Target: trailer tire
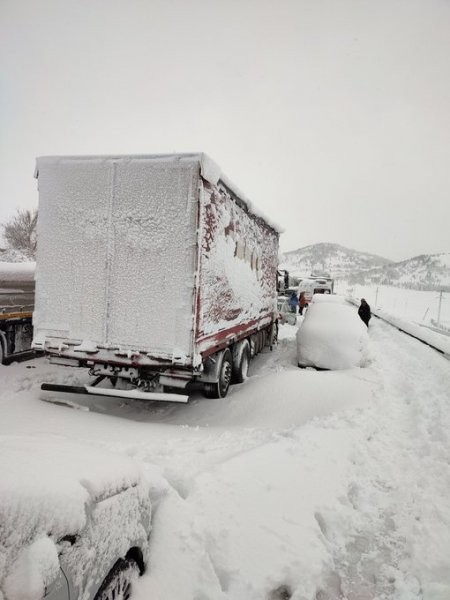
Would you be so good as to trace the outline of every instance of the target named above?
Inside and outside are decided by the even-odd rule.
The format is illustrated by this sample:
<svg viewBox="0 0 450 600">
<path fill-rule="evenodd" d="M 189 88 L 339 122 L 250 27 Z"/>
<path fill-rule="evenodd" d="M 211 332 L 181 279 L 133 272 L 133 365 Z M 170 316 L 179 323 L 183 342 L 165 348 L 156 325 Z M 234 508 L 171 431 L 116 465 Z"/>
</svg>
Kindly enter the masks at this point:
<svg viewBox="0 0 450 600">
<path fill-rule="evenodd" d="M 248 375 L 248 369 L 251 355 L 249 342 L 245 340 L 240 343 L 236 351 L 233 362 L 233 381 L 236 383 L 243 383 L 247 379 Z"/>
<path fill-rule="evenodd" d="M 261 339 L 260 332 L 257 332 L 255 335 L 255 355 L 259 354 L 259 353 L 261 350 Z"/>
<path fill-rule="evenodd" d="M 250 354 L 252 359 L 255 355 L 256 356 L 258 350 L 257 347 L 257 343 L 258 339 L 257 334 L 254 334 L 250 336 Z"/>
<path fill-rule="evenodd" d="M 267 337 L 266 330 L 261 330 L 260 333 L 261 338 L 260 347 L 260 351 L 261 353 L 264 349 L 266 345 Z"/>
<path fill-rule="evenodd" d="M 278 322 L 273 322 L 270 331 L 270 336 L 269 343 L 270 349 L 272 352 L 274 344 L 276 344 L 278 340 Z"/>
<path fill-rule="evenodd" d="M 1 337 L 0 338 L 0 365 L 3 364 L 4 356 L 3 343 Z"/>
<path fill-rule="evenodd" d="M 212 399 L 223 398 L 227 396 L 232 376 L 232 356 L 230 351 L 227 347 L 222 353 L 220 357 L 219 378 L 217 382 L 204 384 L 204 392 L 205 396 Z"/>
</svg>

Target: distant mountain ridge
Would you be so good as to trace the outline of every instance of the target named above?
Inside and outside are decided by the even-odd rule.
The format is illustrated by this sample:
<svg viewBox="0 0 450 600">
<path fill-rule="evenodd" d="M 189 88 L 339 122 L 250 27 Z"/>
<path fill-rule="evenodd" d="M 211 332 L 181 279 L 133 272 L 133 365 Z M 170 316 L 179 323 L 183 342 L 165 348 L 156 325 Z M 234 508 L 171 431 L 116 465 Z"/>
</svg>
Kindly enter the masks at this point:
<svg viewBox="0 0 450 600">
<path fill-rule="evenodd" d="M 319 243 L 301 248 L 282 254 L 282 262 L 288 266 L 293 275 L 307 275 L 313 271 L 325 271 L 329 272 L 336 278 L 346 278 L 350 272 L 366 270 L 391 264 L 392 262 L 385 258 L 351 249 L 345 247 L 341 245 L 332 243 Z"/>
<path fill-rule="evenodd" d="M 417 289 L 450 291 L 450 253 L 417 256 L 403 261 L 397 262 L 375 255 L 347 248 L 338 244 L 330 243 L 319 243 L 281 254 L 282 267 L 288 269 L 293 276 L 307 276 L 313 271 L 325 271 L 330 273 L 335 279 L 346 280 L 350 283 L 369 284 L 380 284 Z"/>
</svg>

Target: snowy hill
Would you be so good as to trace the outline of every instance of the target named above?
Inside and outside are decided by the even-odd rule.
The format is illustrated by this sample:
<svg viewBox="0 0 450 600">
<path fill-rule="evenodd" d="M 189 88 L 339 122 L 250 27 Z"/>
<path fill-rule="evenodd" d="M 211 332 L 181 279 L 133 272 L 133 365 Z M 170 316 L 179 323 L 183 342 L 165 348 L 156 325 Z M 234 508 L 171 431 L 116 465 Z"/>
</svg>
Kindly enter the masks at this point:
<svg viewBox="0 0 450 600">
<path fill-rule="evenodd" d="M 334 278 L 347 279 L 351 273 L 362 272 L 376 268 L 383 267 L 392 263 L 392 261 L 375 255 L 347 248 L 338 244 L 330 243 L 319 243 L 282 254 L 281 259 L 283 266 L 287 268 L 294 276 L 309 275 L 312 271 L 324 271 L 329 272 Z"/>
<path fill-rule="evenodd" d="M 417 256 L 400 262 L 395 262 L 382 257 L 350 249 L 337 244 L 325 243 L 319 243 L 285 253 L 281 256 L 282 266 L 290 271 L 292 275 L 297 276 L 307 275 L 314 271 L 325 271 L 330 273 L 335 279 L 348 281 L 353 284 L 383 284 L 415 289 L 432 290 L 437 289 L 450 290 L 450 253 Z"/>
<path fill-rule="evenodd" d="M 376 268 L 364 273 L 356 273 L 351 277 L 351 281 L 355 283 L 370 283 L 391 285 L 416 289 L 429 290 L 437 289 L 450 291 L 450 253 L 441 253 L 443 254 L 422 255 L 403 261 L 391 264 L 382 268 Z"/>
</svg>

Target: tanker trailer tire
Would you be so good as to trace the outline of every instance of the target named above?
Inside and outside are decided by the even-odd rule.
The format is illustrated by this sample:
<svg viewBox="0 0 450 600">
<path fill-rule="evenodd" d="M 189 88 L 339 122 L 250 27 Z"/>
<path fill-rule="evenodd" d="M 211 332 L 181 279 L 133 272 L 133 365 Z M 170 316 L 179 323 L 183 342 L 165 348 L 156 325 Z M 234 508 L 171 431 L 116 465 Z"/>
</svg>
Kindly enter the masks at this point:
<svg viewBox="0 0 450 600">
<path fill-rule="evenodd" d="M 248 341 L 244 339 L 244 341 L 237 345 L 236 351 L 234 351 L 233 362 L 233 383 L 243 383 L 247 379 L 248 375 L 248 371 L 250 359 L 250 346 Z"/>
<path fill-rule="evenodd" d="M 231 381 L 232 371 L 232 356 L 230 351 L 227 347 L 222 353 L 219 359 L 220 360 L 219 377 L 218 381 L 214 383 L 207 383 L 204 387 L 204 393 L 207 398 L 214 399 L 223 398 L 227 395 Z"/>
<path fill-rule="evenodd" d="M 267 335 L 266 330 L 261 330 L 260 333 L 261 340 L 260 345 L 260 352 L 263 352 L 267 342 Z"/>
</svg>

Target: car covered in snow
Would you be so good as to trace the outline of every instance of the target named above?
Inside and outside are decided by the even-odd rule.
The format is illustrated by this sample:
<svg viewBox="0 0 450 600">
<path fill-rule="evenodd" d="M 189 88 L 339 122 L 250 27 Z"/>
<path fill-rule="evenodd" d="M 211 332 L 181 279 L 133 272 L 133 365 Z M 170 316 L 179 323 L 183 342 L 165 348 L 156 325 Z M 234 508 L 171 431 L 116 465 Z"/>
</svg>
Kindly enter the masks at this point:
<svg viewBox="0 0 450 600">
<path fill-rule="evenodd" d="M 129 599 L 133 580 L 144 572 L 151 521 L 151 506 L 149 496 L 149 485 L 137 465 L 131 458 L 57 437 L 1 436 L 0 441 L 0 599 L 5 600 L 111 600 L 115 598 Z"/>
<path fill-rule="evenodd" d="M 334 295 L 315 294 L 304 319 L 297 333 L 297 348 L 298 366 L 303 367 L 313 367 L 323 369 L 345 369 L 364 366 L 367 359 L 367 329 L 359 317 L 354 306 L 347 303 L 343 297 Z"/>
</svg>

